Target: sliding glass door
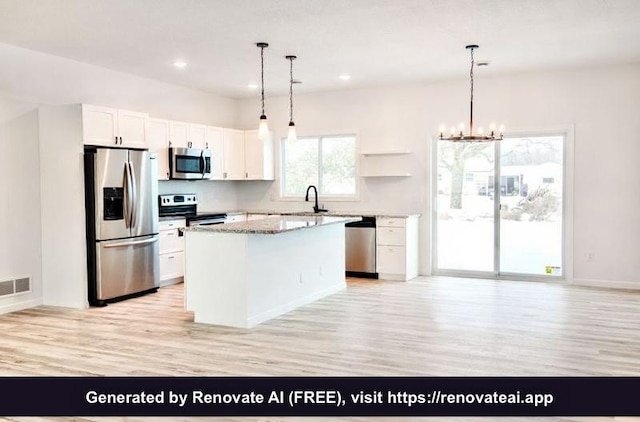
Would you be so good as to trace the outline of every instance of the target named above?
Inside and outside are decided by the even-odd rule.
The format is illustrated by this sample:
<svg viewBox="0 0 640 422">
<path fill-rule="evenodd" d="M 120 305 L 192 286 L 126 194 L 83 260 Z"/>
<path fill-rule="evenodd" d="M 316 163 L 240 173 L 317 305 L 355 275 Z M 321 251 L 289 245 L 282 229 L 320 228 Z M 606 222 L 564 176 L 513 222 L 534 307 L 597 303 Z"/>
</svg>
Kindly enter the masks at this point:
<svg viewBox="0 0 640 422">
<path fill-rule="evenodd" d="M 494 277 L 520 275 L 535 277 L 562 276 L 563 248 L 563 164 L 564 136 L 535 136 L 504 139 L 500 142 L 478 143 L 458 143 L 437 140 L 435 155 L 435 194 L 433 266 L 435 273 L 445 273 Z"/>
</svg>

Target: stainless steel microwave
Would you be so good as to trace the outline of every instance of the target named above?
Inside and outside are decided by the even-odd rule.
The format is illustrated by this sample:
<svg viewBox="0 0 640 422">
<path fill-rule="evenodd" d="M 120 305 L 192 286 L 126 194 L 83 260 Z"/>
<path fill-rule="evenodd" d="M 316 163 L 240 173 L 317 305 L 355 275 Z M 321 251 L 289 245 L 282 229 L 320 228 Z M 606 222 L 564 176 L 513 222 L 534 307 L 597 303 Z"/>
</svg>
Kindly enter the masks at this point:
<svg viewBox="0 0 640 422">
<path fill-rule="evenodd" d="M 169 151 L 170 179 L 190 180 L 209 179 L 211 172 L 211 151 L 208 149 L 186 148 L 176 148 L 170 147 Z"/>
</svg>

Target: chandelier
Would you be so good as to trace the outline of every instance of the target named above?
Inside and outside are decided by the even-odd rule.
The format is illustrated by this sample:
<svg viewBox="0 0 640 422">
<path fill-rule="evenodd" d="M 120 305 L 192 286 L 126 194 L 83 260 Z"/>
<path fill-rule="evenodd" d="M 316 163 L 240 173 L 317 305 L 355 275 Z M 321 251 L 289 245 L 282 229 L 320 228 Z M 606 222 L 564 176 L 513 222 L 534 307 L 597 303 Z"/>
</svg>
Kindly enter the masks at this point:
<svg viewBox="0 0 640 422">
<path fill-rule="evenodd" d="M 464 48 L 470 50 L 471 63 L 470 72 L 470 109 L 469 130 L 468 135 L 464 133 L 465 126 L 462 122 L 457 128 L 452 126 L 448 136 L 445 136 L 446 128 L 445 126 L 441 126 L 439 132 L 439 140 L 470 142 L 481 142 L 501 140 L 503 139 L 504 126 L 501 125 L 496 131 L 496 126 L 493 122 L 489 127 L 489 131 L 486 135 L 483 128 L 479 127 L 476 134 L 474 134 L 473 110 L 474 88 L 474 50 L 480 47 L 477 45 L 468 45 Z"/>
</svg>

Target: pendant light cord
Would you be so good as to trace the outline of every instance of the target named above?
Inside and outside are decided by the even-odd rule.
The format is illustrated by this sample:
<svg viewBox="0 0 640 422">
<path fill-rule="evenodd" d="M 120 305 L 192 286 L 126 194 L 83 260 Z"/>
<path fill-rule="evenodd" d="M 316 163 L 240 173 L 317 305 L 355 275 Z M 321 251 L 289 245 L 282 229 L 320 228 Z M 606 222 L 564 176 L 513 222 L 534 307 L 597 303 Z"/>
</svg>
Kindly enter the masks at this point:
<svg viewBox="0 0 640 422">
<path fill-rule="evenodd" d="M 470 76 L 470 122 L 469 135 L 472 136 L 473 134 L 473 105 L 474 83 L 473 73 L 474 63 L 474 49 L 473 46 L 470 50 L 471 59 Z"/>
<path fill-rule="evenodd" d="M 265 115 L 265 107 L 264 86 L 264 47 L 261 47 L 261 111 L 262 111 L 261 115 Z"/>
<path fill-rule="evenodd" d="M 290 88 L 289 92 L 290 112 L 290 123 L 294 122 L 293 121 L 293 88 L 292 90 L 293 84 L 293 57 L 289 58 L 290 62 Z"/>
</svg>

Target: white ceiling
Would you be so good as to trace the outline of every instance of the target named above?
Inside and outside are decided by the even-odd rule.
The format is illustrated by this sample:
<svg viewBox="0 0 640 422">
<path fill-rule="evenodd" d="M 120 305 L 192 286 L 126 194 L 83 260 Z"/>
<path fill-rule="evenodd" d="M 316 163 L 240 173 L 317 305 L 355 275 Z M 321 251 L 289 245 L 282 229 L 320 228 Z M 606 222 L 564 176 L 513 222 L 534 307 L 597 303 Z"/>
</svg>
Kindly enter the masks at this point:
<svg viewBox="0 0 640 422">
<path fill-rule="evenodd" d="M 250 97 L 257 94 L 247 89 L 248 82 L 259 82 L 259 50 L 253 43 L 260 41 L 270 42 L 265 52 L 265 83 L 268 96 L 285 94 L 288 89 L 288 63 L 283 56 L 295 53 L 294 75 L 304 83 L 295 87 L 296 93 L 463 76 L 467 74 L 469 57 L 464 45 L 471 43 L 481 44 L 475 58 L 491 60 L 491 65 L 478 72 L 491 73 L 565 68 L 640 61 L 640 0 L 56 0 L 0 0 L 0 42 L 19 46 L 154 79 L 199 89 L 234 98 Z M 171 65 L 176 58 L 188 61 L 188 68 L 179 70 Z M 349 82 L 341 81 L 338 76 L 345 72 L 353 75 Z"/>
</svg>

